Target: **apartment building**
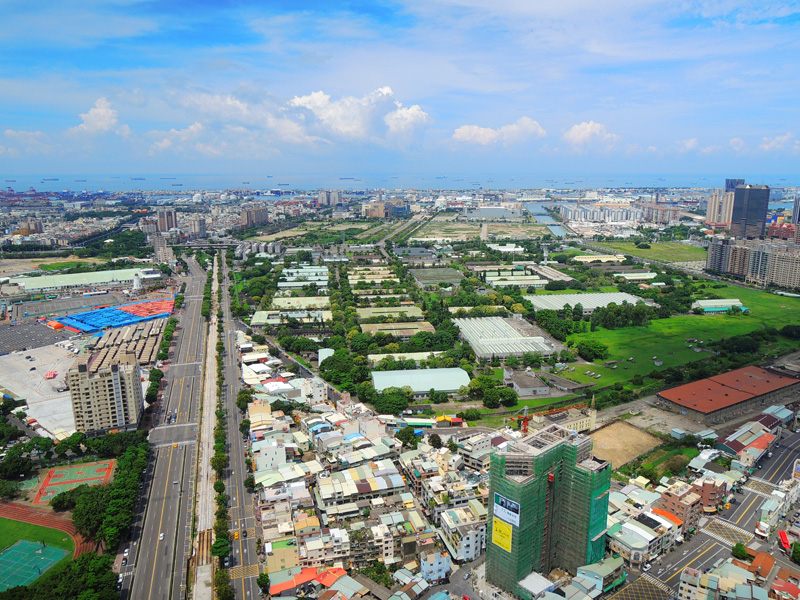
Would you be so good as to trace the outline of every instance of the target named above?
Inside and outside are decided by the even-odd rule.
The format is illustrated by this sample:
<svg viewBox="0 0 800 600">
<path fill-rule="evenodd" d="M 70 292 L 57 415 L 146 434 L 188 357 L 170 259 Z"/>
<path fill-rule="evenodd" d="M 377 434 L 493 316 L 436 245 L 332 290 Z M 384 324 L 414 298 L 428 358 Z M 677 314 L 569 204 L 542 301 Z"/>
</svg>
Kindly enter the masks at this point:
<svg viewBox="0 0 800 600">
<path fill-rule="evenodd" d="M 683 534 L 687 533 L 691 531 L 696 527 L 702 512 L 702 507 L 701 498 L 689 484 L 682 482 L 676 482 L 663 492 L 661 498 L 661 509 L 665 510 L 674 515 L 683 522 Z"/>
<path fill-rule="evenodd" d="M 441 513 L 439 533 L 440 537 L 448 549 L 453 560 L 457 562 L 462 562 L 474 560 L 484 553 L 486 548 L 486 529 L 487 509 L 476 499 L 470 501 L 466 506 L 447 510 Z"/>
<path fill-rule="evenodd" d="M 69 387 L 75 421 L 76 430 L 88 434 L 99 434 L 114 430 L 135 430 L 143 412 L 143 398 L 140 367 L 134 354 L 126 354 L 109 364 L 97 360 L 100 355 L 84 355 L 79 357 L 67 375 L 67 382 Z"/>
</svg>

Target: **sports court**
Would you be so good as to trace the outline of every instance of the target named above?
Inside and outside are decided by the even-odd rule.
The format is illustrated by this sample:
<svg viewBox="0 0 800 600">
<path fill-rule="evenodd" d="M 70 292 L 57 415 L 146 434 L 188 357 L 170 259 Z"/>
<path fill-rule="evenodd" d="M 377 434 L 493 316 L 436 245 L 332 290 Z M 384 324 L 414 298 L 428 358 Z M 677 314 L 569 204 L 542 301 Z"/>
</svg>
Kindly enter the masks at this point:
<svg viewBox="0 0 800 600">
<path fill-rule="evenodd" d="M 67 550 L 51 546 L 43 545 L 39 542 L 33 542 L 25 540 L 20 540 L 0 554 L 0 592 L 12 587 L 29 584 L 68 554 Z"/>
<path fill-rule="evenodd" d="M 33 504 L 42 504 L 47 503 L 58 493 L 72 489 L 84 484 L 90 485 L 105 484 L 110 480 L 113 470 L 115 461 L 111 460 L 102 462 L 83 464 L 66 467 L 61 467 L 50 469 L 47 474 L 33 501 Z"/>
</svg>

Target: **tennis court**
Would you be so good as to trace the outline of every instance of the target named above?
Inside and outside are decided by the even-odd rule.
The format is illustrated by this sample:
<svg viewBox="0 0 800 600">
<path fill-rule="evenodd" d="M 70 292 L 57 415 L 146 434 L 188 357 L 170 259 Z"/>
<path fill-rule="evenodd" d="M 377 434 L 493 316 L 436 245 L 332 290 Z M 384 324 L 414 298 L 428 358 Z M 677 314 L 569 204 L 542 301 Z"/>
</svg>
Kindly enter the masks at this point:
<svg viewBox="0 0 800 600">
<path fill-rule="evenodd" d="M 39 504 L 47 503 L 58 493 L 69 490 L 84 484 L 90 485 L 105 484 L 110 480 L 113 470 L 115 460 L 54 468 L 49 470 L 32 503 Z"/>
<path fill-rule="evenodd" d="M 47 570 L 67 555 L 69 551 L 52 546 L 43 545 L 43 543 L 20 540 L 0 554 L 0 591 L 17 586 L 30 584 Z"/>
</svg>

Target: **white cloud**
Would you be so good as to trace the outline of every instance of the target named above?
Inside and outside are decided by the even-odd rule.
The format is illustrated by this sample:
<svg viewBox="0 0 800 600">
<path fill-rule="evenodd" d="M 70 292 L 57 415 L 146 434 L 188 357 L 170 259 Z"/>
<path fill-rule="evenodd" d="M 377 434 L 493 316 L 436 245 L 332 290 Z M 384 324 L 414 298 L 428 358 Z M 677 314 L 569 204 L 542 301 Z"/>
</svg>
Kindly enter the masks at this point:
<svg viewBox="0 0 800 600">
<path fill-rule="evenodd" d="M 503 126 L 497 129 L 472 125 L 465 125 L 458 128 L 454 131 L 452 138 L 457 141 L 473 144 L 484 145 L 490 145 L 498 143 L 508 144 L 522 142 L 535 137 L 539 138 L 547 136 L 546 130 L 538 122 L 526 117 L 522 117 L 512 124 Z"/>
<path fill-rule="evenodd" d="M 729 140 L 729 145 L 734 151 L 738 153 L 742 152 L 746 148 L 746 144 L 743 139 L 738 137 L 734 137 Z"/>
<path fill-rule="evenodd" d="M 390 134 L 403 134 L 412 131 L 422 125 L 429 123 L 431 120 L 429 115 L 421 109 L 420 105 L 413 105 L 409 107 L 403 107 L 401 103 L 397 103 L 397 109 L 387 114 L 384 119 Z"/>
<path fill-rule="evenodd" d="M 157 138 L 151 147 L 150 154 L 154 154 L 157 151 L 163 151 L 169 149 L 181 149 L 185 143 L 198 137 L 204 129 L 203 124 L 198 121 L 186 128 L 179 130 L 174 128 L 166 132 L 160 131 L 153 131 L 149 132 L 150 137 Z"/>
<path fill-rule="evenodd" d="M 772 138 L 764 137 L 759 147 L 761 150 L 766 151 L 778 150 L 782 149 L 791 141 L 794 136 L 791 132 L 786 134 Z"/>
<path fill-rule="evenodd" d="M 106 97 L 99 97 L 94 106 L 87 113 L 79 114 L 82 120 L 81 124 L 69 129 L 68 133 L 75 133 L 98 134 L 113 132 L 126 138 L 132 134 L 129 125 L 118 125 L 118 111 L 112 108 L 110 103 Z"/>
<path fill-rule="evenodd" d="M 678 143 L 678 151 L 681 153 L 685 153 L 689 152 L 693 150 L 697 147 L 698 143 L 697 138 L 690 138 L 688 139 L 680 140 Z"/>
<path fill-rule="evenodd" d="M 700 149 L 700 153 L 707 155 L 715 154 L 721 150 L 723 146 L 717 145 L 711 145 Z"/>
<path fill-rule="evenodd" d="M 16 145 L 7 148 L 8 155 L 18 155 L 21 150 L 29 154 L 46 154 L 54 149 L 49 136 L 41 131 L 16 130 L 8 129 L 4 131 L 5 137 L 13 141 Z"/>
<path fill-rule="evenodd" d="M 383 138 L 387 132 L 391 134 L 406 133 L 428 122 L 430 117 L 417 104 L 406 108 L 396 100 L 391 87 L 384 86 L 362 97 L 346 96 L 338 100 L 332 100 L 330 95 L 320 91 L 303 96 L 295 96 L 289 103 L 289 107 L 306 111 L 298 116 L 302 119 L 308 117 L 307 122 L 310 128 L 318 127 L 327 132 L 336 136 L 350 139 L 363 140 Z"/>
<path fill-rule="evenodd" d="M 585 121 L 574 125 L 563 135 L 563 139 L 574 147 L 581 147 L 591 142 L 598 141 L 606 143 L 609 147 L 612 146 L 622 138 L 618 135 L 608 132 L 605 125 L 592 121 L 587 122 Z"/>
</svg>

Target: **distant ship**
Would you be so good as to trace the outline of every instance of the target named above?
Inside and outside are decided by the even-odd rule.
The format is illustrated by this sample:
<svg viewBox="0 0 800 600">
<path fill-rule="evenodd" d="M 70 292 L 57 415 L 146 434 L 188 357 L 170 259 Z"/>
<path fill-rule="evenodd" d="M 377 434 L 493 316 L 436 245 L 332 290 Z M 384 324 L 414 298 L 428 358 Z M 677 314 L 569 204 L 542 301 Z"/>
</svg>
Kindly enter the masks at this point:
<svg viewBox="0 0 800 600">
<path fill-rule="evenodd" d="M 43 178 L 42 181 L 59 181 L 59 179 L 57 178 Z"/>
<path fill-rule="evenodd" d="M 159 179 L 166 180 L 173 180 L 177 178 L 175 177 L 162 177 Z"/>
<path fill-rule="evenodd" d="M 248 181 L 243 181 L 242 184 L 244 185 L 248 185 L 251 183 Z"/>
<path fill-rule="evenodd" d="M 270 175 L 265 176 L 268 178 L 272 178 L 274 176 Z"/>
<path fill-rule="evenodd" d="M 130 179 L 134 181 L 143 181 L 146 179 L 142 177 L 131 177 Z"/>
<path fill-rule="evenodd" d="M 73 181 L 77 182 L 85 182 L 88 180 L 84 179 L 77 179 Z"/>
<path fill-rule="evenodd" d="M 175 184 L 172 184 L 173 187 L 182 187 L 183 184 L 179 183 Z"/>
<path fill-rule="evenodd" d="M 278 183 L 277 185 L 280 186 L 287 187 L 290 185 L 287 183 Z"/>
<path fill-rule="evenodd" d="M 341 177 L 338 179 L 343 180 L 353 180 L 356 178 L 352 177 Z"/>
<path fill-rule="evenodd" d="M 5 180 L 5 182 L 16 182 L 16 180 L 15 180 L 7 179 L 9 180 Z"/>
</svg>

